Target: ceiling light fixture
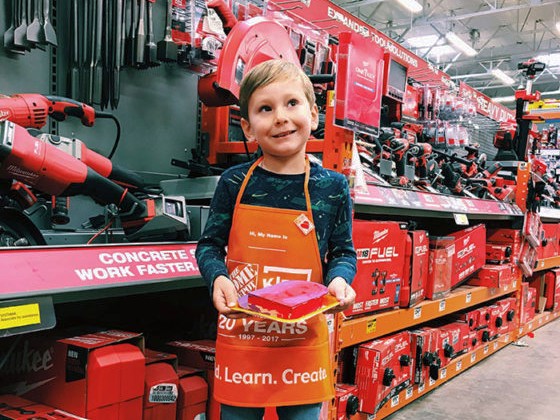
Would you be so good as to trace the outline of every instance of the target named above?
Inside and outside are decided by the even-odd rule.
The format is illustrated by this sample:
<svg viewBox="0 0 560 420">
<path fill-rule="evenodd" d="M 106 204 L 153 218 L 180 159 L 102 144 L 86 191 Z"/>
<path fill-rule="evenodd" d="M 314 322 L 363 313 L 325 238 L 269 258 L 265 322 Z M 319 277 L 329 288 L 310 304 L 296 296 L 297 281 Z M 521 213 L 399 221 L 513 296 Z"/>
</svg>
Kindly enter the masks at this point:
<svg viewBox="0 0 560 420">
<path fill-rule="evenodd" d="M 496 68 L 491 70 L 492 75 L 507 85 L 512 85 L 516 82 L 515 81 L 512 77 L 509 76 L 501 70 Z"/>
<path fill-rule="evenodd" d="M 408 10 L 413 13 L 418 13 L 422 11 L 423 7 L 418 1 L 414 0 L 397 0 L 400 4 Z"/>
<path fill-rule="evenodd" d="M 461 52 L 470 57 L 477 55 L 477 51 L 470 46 L 453 32 L 448 32 L 445 36 L 448 41 L 452 44 L 452 46 Z"/>
</svg>

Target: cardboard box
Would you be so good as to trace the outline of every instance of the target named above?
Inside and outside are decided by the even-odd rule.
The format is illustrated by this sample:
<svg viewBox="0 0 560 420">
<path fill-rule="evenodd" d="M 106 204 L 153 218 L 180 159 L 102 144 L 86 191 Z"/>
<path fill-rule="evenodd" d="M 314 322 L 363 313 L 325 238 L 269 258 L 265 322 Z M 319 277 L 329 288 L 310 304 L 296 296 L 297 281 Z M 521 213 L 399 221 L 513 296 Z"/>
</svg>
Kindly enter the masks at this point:
<svg viewBox="0 0 560 420">
<path fill-rule="evenodd" d="M 512 254 L 512 249 L 509 245 L 488 243 L 486 245 L 486 263 L 491 264 L 500 264 L 509 262 Z"/>
<path fill-rule="evenodd" d="M 209 396 L 207 404 L 207 418 L 210 420 L 218 420 L 220 417 L 220 405 L 213 397 L 214 370 L 215 356 L 215 341 L 211 340 L 197 340 L 193 341 L 179 340 L 167 342 L 165 346 L 166 351 L 177 355 L 179 364 L 192 368 L 200 369 L 204 370 L 209 389 Z"/>
<path fill-rule="evenodd" d="M 427 289 L 427 297 L 431 299 L 438 299 L 445 296 L 451 289 L 458 286 L 485 264 L 486 229 L 483 223 L 475 226 L 456 232 L 445 237 L 438 237 L 430 239 L 430 268 Z"/>
<path fill-rule="evenodd" d="M 197 420 L 206 418 L 206 407 L 208 399 L 208 385 L 202 376 L 203 371 L 199 369 L 195 369 L 180 365 L 178 369 L 179 383 L 179 396 L 177 402 L 177 420 Z"/>
<path fill-rule="evenodd" d="M 485 264 L 473 277 L 469 278 L 467 282 L 469 285 L 489 287 L 490 288 L 499 288 L 512 285 L 513 281 L 518 277 L 517 269 L 515 265 L 511 263 L 505 263 L 507 264 L 497 265 Z"/>
<path fill-rule="evenodd" d="M 439 356 L 437 335 L 439 334 L 437 329 L 428 327 L 424 327 L 410 331 L 411 343 L 411 347 L 414 359 L 413 377 L 414 383 L 421 385 L 425 383 L 430 378 L 436 381 L 439 377 L 439 369 L 441 366 L 441 360 Z"/>
<path fill-rule="evenodd" d="M 468 324 L 458 321 L 441 326 L 437 329 L 439 333 L 436 337 L 438 341 L 439 356 L 441 360 L 441 368 L 446 366 L 455 358 L 469 351 L 470 345 L 470 330 Z"/>
<path fill-rule="evenodd" d="M 355 385 L 337 383 L 335 386 L 335 406 L 337 407 L 336 418 L 338 420 L 347 420 L 351 416 L 357 413 L 359 405 L 359 400 L 357 396 L 358 392 L 358 387 Z"/>
<path fill-rule="evenodd" d="M 113 330 L 106 330 L 86 333 L 67 331 L 55 331 L 22 338 L 17 337 L 7 342 L 8 348 L 0 349 L 0 353 L 10 362 L 12 356 L 16 362 L 18 355 L 26 355 L 13 370 L 3 370 L 1 383 L 17 383 L 24 380 L 30 388 L 22 396 L 92 420 L 112 418 L 140 418 L 142 414 L 142 398 L 144 389 L 145 359 L 142 351 L 144 344 L 142 334 Z"/>
<path fill-rule="evenodd" d="M 145 352 L 146 362 L 146 371 L 144 383 L 143 414 L 143 420 L 150 420 L 171 419 L 175 418 L 177 410 L 177 405 L 179 381 L 177 373 L 177 356 L 173 354 L 158 352 L 147 348 Z"/>
<path fill-rule="evenodd" d="M 359 411 L 370 414 L 374 414 L 392 397 L 411 384 L 413 379 L 414 363 L 410 346 L 410 333 L 407 331 L 359 345 L 356 372 L 356 384 L 358 388 Z"/>
<path fill-rule="evenodd" d="M 426 289 L 428 279 L 429 263 L 429 236 L 427 231 L 419 230 L 408 232 L 407 237 L 405 256 L 405 268 L 404 272 L 399 307 L 410 307 L 420 302 L 425 299 Z"/>
<path fill-rule="evenodd" d="M 522 282 L 521 287 L 520 295 L 521 297 L 519 318 L 520 326 L 523 326 L 529 322 L 534 319 L 536 311 L 537 301 L 536 302 L 537 293 L 536 289 L 532 287 L 526 282 Z"/>
<path fill-rule="evenodd" d="M 354 305 L 343 313 L 348 316 L 385 309 L 398 307 L 404 273 L 405 249 L 407 230 L 407 223 L 393 222 L 384 222 L 356 220 L 353 223 L 353 240 L 357 255 L 357 273 L 352 285 L 357 295 Z"/>
</svg>

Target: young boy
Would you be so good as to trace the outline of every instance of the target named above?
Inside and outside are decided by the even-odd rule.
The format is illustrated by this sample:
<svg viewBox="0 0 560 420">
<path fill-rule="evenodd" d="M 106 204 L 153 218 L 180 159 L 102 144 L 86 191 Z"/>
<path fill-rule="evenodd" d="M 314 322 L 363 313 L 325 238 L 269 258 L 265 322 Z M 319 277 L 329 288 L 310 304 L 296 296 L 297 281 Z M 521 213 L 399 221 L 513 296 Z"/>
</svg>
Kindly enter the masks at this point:
<svg viewBox="0 0 560 420">
<path fill-rule="evenodd" d="M 224 172 L 218 184 L 211 205 L 210 215 L 196 252 L 199 268 L 211 291 L 214 305 L 219 313 L 216 349 L 214 397 L 222 404 L 222 419 L 261 419 L 266 406 L 276 407 L 280 419 L 318 419 L 322 402 L 332 398 L 334 390 L 327 327 L 324 315 L 319 315 L 303 322 L 287 324 L 247 316 L 232 309 L 238 298 L 253 290 L 285 280 L 307 280 L 326 284 L 330 293 L 341 302 L 335 309 L 341 311 L 352 305 L 356 294 L 350 285 L 356 272 L 356 256 L 352 242 L 352 208 L 347 181 L 342 175 L 309 162 L 305 152 L 306 141 L 318 124 L 318 111 L 311 82 L 299 66 L 282 60 L 270 60 L 253 68 L 243 79 L 240 90 L 241 125 L 248 140 L 258 142 L 263 154 L 257 161 L 233 167 Z"/>
</svg>

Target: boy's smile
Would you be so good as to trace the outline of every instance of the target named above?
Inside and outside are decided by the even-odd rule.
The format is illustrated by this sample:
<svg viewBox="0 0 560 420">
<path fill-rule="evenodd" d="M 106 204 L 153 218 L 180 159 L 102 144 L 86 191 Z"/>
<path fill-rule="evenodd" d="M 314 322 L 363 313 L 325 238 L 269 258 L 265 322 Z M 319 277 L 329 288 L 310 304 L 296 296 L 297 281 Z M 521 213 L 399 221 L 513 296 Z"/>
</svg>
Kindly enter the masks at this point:
<svg viewBox="0 0 560 420">
<path fill-rule="evenodd" d="M 267 168 L 274 171 L 277 164 L 290 172 L 290 164 L 298 163 L 303 169 L 305 146 L 312 130 L 317 128 L 318 122 L 318 112 L 316 104 L 311 107 L 304 93 L 302 83 L 292 79 L 286 79 L 273 82 L 254 91 L 249 101 L 248 112 L 248 120 L 242 119 L 242 127 L 248 140 L 258 142 L 262 150 Z"/>
</svg>

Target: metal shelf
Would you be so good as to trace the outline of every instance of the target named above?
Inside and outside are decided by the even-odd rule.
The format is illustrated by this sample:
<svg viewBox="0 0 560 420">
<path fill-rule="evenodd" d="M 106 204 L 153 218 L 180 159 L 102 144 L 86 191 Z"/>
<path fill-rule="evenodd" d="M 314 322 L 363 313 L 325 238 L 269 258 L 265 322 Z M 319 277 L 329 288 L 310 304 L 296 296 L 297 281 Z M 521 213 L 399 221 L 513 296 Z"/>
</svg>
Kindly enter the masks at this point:
<svg viewBox="0 0 560 420">
<path fill-rule="evenodd" d="M 534 319 L 524 325 L 519 327 L 517 338 L 520 338 L 554 320 L 560 316 L 560 310 L 554 312 L 546 311 L 535 315 Z"/>
<path fill-rule="evenodd" d="M 550 208 L 546 207 L 542 207 L 539 211 L 539 214 L 541 218 L 542 222 L 559 222 L 560 220 L 560 209 Z"/>
<path fill-rule="evenodd" d="M 464 285 L 452 291 L 447 297 L 437 300 L 426 300 L 411 308 L 401 309 L 373 314 L 358 318 L 346 320 L 340 323 L 338 334 L 338 341 L 340 348 L 347 347 L 417 325 L 452 313 L 469 307 L 474 306 L 516 291 L 518 282 L 514 281 L 512 285 L 505 286 L 501 288 L 492 288 Z"/>
<path fill-rule="evenodd" d="M 354 204 L 356 213 L 371 214 L 396 214 L 417 217 L 444 218 L 454 218 L 456 214 L 464 214 L 472 218 L 488 220 L 512 220 L 523 216 L 522 211 L 514 204 L 495 201 L 454 196 L 377 185 L 367 184 L 367 191 L 356 189 Z"/>
</svg>

